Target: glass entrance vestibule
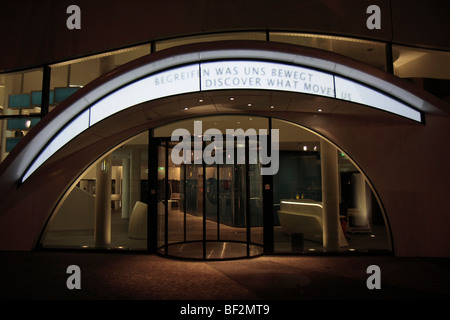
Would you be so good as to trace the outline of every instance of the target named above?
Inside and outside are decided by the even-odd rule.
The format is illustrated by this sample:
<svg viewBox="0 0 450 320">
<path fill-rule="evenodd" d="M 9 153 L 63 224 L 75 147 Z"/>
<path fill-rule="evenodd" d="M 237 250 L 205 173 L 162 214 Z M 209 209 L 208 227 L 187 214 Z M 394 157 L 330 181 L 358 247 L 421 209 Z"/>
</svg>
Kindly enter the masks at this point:
<svg viewBox="0 0 450 320">
<path fill-rule="evenodd" d="M 152 129 L 128 140 L 100 159 L 83 173 L 69 190 L 54 210 L 41 240 L 42 248 L 58 247 L 133 250 L 142 250 L 179 258 L 198 259 L 224 259 L 250 257 L 262 254 L 305 253 L 327 251 L 327 237 L 335 233 L 335 251 L 369 251 L 374 250 L 391 251 L 388 226 L 378 200 L 365 177 L 347 155 L 334 147 L 332 155 L 336 162 L 338 208 L 332 214 L 324 212 L 325 201 L 323 197 L 325 178 L 323 139 L 315 133 L 291 122 L 267 117 L 235 115 L 219 115 L 178 121 Z M 110 171 L 105 188 L 101 172 L 109 165 Z M 330 228 L 330 216 L 337 223 Z"/>
</svg>

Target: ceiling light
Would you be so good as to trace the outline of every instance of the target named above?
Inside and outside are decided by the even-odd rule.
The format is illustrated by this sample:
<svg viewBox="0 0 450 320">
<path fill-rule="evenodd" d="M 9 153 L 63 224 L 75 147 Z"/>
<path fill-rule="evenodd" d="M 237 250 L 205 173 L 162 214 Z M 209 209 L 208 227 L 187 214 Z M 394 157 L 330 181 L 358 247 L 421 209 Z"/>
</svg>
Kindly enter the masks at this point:
<svg viewBox="0 0 450 320">
<path fill-rule="evenodd" d="M 248 106 L 251 107 L 253 105 L 250 103 L 248 103 Z"/>
<path fill-rule="evenodd" d="M 273 106 L 270 106 L 271 109 L 275 108 L 275 106 L 271 105 Z"/>
<path fill-rule="evenodd" d="M 232 97 L 231 96 L 230 101 L 234 101 L 235 99 L 236 98 Z"/>
<path fill-rule="evenodd" d="M 184 107 L 184 110 L 188 110 L 189 108 L 188 107 Z"/>
<path fill-rule="evenodd" d="M 205 101 L 203 99 L 199 99 L 200 104 L 201 103 Z"/>
<path fill-rule="evenodd" d="M 320 112 L 324 111 L 320 108 L 316 111 Z"/>
</svg>

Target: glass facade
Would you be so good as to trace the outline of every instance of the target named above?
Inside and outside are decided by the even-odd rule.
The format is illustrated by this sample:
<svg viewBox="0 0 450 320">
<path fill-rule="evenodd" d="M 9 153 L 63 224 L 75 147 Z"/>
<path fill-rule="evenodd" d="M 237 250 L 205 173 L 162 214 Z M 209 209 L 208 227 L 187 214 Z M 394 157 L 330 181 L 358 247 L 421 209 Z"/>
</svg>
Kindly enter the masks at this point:
<svg viewBox="0 0 450 320">
<path fill-rule="evenodd" d="M 206 259 L 247 257 L 264 253 L 297 253 L 320 252 L 324 251 L 322 215 L 322 172 L 321 137 L 295 124 L 274 118 L 233 116 L 202 117 L 203 129 L 216 128 L 224 132 L 229 128 L 279 129 L 279 170 L 268 182 L 260 173 L 262 162 L 250 162 L 251 150 L 261 151 L 260 140 L 255 144 L 235 142 L 231 148 L 222 150 L 214 149 L 214 154 L 225 160 L 220 164 L 195 162 L 196 151 L 203 152 L 214 144 L 208 140 L 199 145 L 192 140 L 191 164 L 177 164 L 172 157 L 176 142 L 169 140 L 174 128 L 184 128 L 193 133 L 194 120 L 173 123 L 144 132 L 119 146 L 97 161 L 81 175 L 54 210 L 41 240 L 43 248 L 86 248 L 148 250 L 153 238 L 160 254 L 185 258 Z M 58 63 L 38 69 L 0 75 L 1 137 L 1 161 L 47 112 L 52 112 L 62 101 L 93 80 L 122 64 L 163 49 L 190 43 L 226 40 L 252 40 L 281 42 L 316 48 L 344 55 L 383 70 L 392 71 L 396 76 L 410 80 L 428 90 L 427 81 L 445 82 L 450 79 L 450 69 L 434 67 L 449 64 L 449 53 L 393 45 L 391 52 L 387 43 L 341 37 L 299 33 L 263 31 L 210 34 L 163 40 L 136 47 Z M 344 152 L 336 151 L 339 171 L 339 212 L 335 212 L 340 222 L 340 251 L 391 250 L 389 230 L 380 204 L 367 179 Z M 243 163 L 227 164 L 226 159 L 232 149 L 236 157 L 241 151 L 248 156 Z M 264 194 L 269 190 L 273 199 L 269 205 L 265 202 Z M 157 203 L 151 203 L 150 198 L 154 189 L 157 189 Z M 152 143 L 156 144 L 157 154 L 148 152 Z M 441 91 L 436 95 L 446 99 L 447 93 Z M 152 179 L 156 182 L 156 188 L 150 188 Z M 150 220 L 154 212 L 156 219 Z"/>
<path fill-rule="evenodd" d="M 63 201 L 59 203 L 46 229 L 43 247 L 58 248 L 98 248 L 107 249 L 111 248 L 141 250 L 147 248 L 147 228 L 148 182 L 148 133 L 144 132 L 119 146 L 87 168 L 66 194 Z M 106 177 L 103 172 L 107 172 Z"/>
<path fill-rule="evenodd" d="M 270 40 L 315 48 L 340 54 L 368 64 L 379 69 L 387 71 L 388 63 L 386 53 L 386 48 L 387 44 L 380 42 L 344 37 L 324 35 L 279 32 L 270 32 Z"/>
<path fill-rule="evenodd" d="M 253 157 L 251 162 L 246 153 L 250 149 L 250 141 L 243 141 L 226 134 L 227 129 L 241 129 L 245 132 L 250 129 L 268 129 L 268 119 L 255 117 L 227 116 L 217 116 L 177 122 L 155 129 L 154 136 L 158 141 L 160 152 L 164 157 L 159 156 L 158 173 L 161 201 L 158 205 L 158 214 L 159 228 L 162 232 L 158 239 L 160 253 L 171 256 L 200 259 L 217 259 L 246 257 L 262 254 L 263 234 L 262 180 L 259 170 L 261 164 Z M 180 163 L 171 158 L 180 142 L 170 140 L 173 131 L 181 129 L 193 133 L 186 145 L 180 152 L 181 157 L 187 152 L 187 160 Z M 207 130 L 217 130 L 221 137 L 206 135 Z M 201 127 L 202 135 L 194 134 Z M 211 150 L 211 159 L 204 158 Z M 251 146 L 257 152 L 258 144 Z M 162 171 L 167 172 L 164 177 Z"/>
<path fill-rule="evenodd" d="M 280 133 L 280 168 L 273 180 L 274 251 L 279 253 L 294 252 L 308 252 L 323 251 L 324 227 L 323 229 L 322 182 L 321 138 L 317 135 L 294 124 L 282 120 L 272 119 L 272 127 L 278 129 Z M 342 151 L 335 151 L 338 165 L 339 189 L 339 219 L 341 226 L 340 249 L 345 251 L 390 250 L 389 236 L 380 206 L 366 179 L 354 163 Z"/>
<path fill-rule="evenodd" d="M 316 134 L 287 121 L 264 117 L 221 115 L 174 122 L 142 133 L 116 148 L 87 169 L 57 207 L 48 225 L 42 243 L 43 248 L 65 247 L 134 250 L 149 250 L 149 240 L 156 239 L 156 251 L 162 255 L 191 259 L 224 259 L 249 257 L 272 251 L 277 254 L 324 252 L 324 233 L 322 199 L 321 138 Z M 339 212 L 332 213 L 340 220 L 340 251 L 390 250 L 389 232 L 382 211 L 365 177 L 345 154 L 339 151 L 335 155 L 339 170 Z M 278 153 L 278 169 L 268 186 L 261 170 L 265 163 L 261 156 L 266 151 L 269 128 L 278 132 L 278 147 L 270 151 Z M 105 184 L 101 174 L 106 162 L 110 158 L 111 172 Z M 187 140 L 171 138 L 175 131 L 182 129 L 189 133 Z M 271 190 L 273 203 L 264 202 L 264 193 Z M 156 146 L 157 154 L 149 152 L 152 144 Z M 150 202 L 152 192 L 156 192 L 155 203 Z M 151 227 L 152 221 L 156 221 L 156 228 Z M 100 242 L 99 236 L 108 240 Z"/>
<path fill-rule="evenodd" d="M 357 60 L 372 66 L 392 73 L 411 82 L 445 100 L 449 99 L 448 84 L 450 77 L 450 70 L 441 66 L 450 64 L 450 53 L 442 51 L 415 48 L 347 37 L 306 33 L 266 31 L 242 31 L 205 34 L 165 39 L 137 46 L 67 61 L 60 62 L 40 68 L 21 72 L 0 74 L 0 103 L 1 153 L 0 162 L 4 159 L 20 140 L 46 113 L 50 112 L 69 96 L 88 83 L 118 66 L 148 54 L 152 52 L 186 44 L 226 40 L 251 40 L 280 42 L 315 48 L 340 54 Z"/>
<path fill-rule="evenodd" d="M 42 68 L 23 72 L 4 74 L 0 74 L 0 107 L 2 120 L 0 125 L 1 131 L 1 161 L 3 161 L 11 150 L 15 147 L 22 137 L 28 133 L 40 119 L 41 105 L 41 99 L 43 72 Z"/>
</svg>

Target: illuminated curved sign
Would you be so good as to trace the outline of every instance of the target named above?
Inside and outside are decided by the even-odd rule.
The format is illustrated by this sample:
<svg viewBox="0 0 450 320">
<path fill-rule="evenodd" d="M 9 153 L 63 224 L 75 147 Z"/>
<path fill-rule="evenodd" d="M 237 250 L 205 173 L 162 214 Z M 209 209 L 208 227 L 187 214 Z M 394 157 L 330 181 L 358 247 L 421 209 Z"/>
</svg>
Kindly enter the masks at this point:
<svg viewBox="0 0 450 320">
<path fill-rule="evenodd" d="M 418 122 L 422 122 L 422 114 L 407 104 L 395 99 L 384 93 L 336 74 L 306 67 L 277 62 L 250 60 L 232 60 L 197 62 L 181 66 L 177 66 L 165 71 L 153 73 L 120 87 L 99 100 L 95 101 L 63 127 L 62 131 L 55 135 L 30 166 L 22 177 L 22 183 L 41 165 L 63 146 L 79 134 L 97 123 L 114 114 L 141 103 L 148 101 L 180 94 L 217 90 L 240 89 L 265 90 L 273 90 L 315 95 L 348 101 L 372 107 L 395 114 Z"/>
</svg>

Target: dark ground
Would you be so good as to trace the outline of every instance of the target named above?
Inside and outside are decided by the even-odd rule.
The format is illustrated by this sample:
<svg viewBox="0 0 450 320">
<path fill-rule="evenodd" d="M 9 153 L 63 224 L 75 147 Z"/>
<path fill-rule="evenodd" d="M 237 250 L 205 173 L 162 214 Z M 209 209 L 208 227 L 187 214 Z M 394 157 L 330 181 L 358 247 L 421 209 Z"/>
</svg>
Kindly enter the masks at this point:
<svg viewBox="0 0 450 320">
<path fill-rule="evenodd" d="M 72 301 L 95 301 L 94 306 L 106 302 L 109 308 L 123 301 L 139 300 L 147 311 L 161 308 L 168 312 L 178 314 L 182 306 L 198 306 L 229 303 L 242 304 L 267 304 L 272 306 L 271 315 L 282 311 L 311 307 L 322 310 L 321 306 L 342 306 L 345 313 L 351 312 L 353 306 L 360 304 L 371 308 L 369 315 L 378 310 L 378 306 L 394 301 L 394 305 L 402 305 L 406 303 L 410 310 L 423 305 L 434 307 L 445 306 L 450 299 L 450 259 L 428 258 L 401 258 L 389 256 L 265 256 L 249 259 L 226 261 L 187 261 L 170 259 L 154 255 L 136 253 L 92 252 L 0 252 L 0 300 L 15 305 L 37 300 L 41 305 L 49 301 L 70 302 L 69 306 L 82 306 Z M 381 289 L 368 289 L 366 282 L 371 275 L 366 272 L 369 265 L 379 265 L 381 273 Z M 69 265 L 78 265 L 81 271 L 81 289 L 68 289 L 66 281 L 72 275 L 66 272 Z"/>
</svg>

